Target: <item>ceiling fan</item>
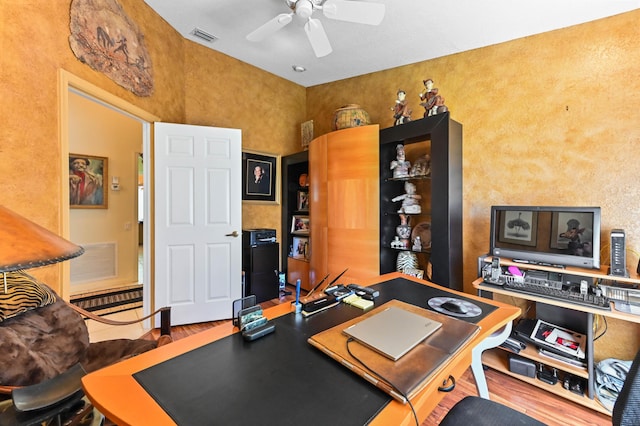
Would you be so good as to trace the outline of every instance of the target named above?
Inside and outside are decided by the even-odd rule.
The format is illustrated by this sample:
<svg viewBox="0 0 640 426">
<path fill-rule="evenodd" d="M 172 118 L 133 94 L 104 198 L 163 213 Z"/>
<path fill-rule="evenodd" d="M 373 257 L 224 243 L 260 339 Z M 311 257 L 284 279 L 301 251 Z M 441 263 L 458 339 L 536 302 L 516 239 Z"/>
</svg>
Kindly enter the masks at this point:
<svg viewBox="0 0 640 426">
<path fill-rule="evenodd" d="M 380 25 L 385 13 L 385 4 L 342 0 L 285 0 L 286 4 L 293 12 L 279 14 L 246 36 L 247 40 L 256 42 L 262 40 L 288 25 L 295 15 L 308 20 L 303 27 L 316 56 L 322 57 L 332 53 L 331 45 L 320 20 L 311 17 L 314 10 L 322 10 L 325 17 L 336 20 L 373 25 Z"/>
</svg>

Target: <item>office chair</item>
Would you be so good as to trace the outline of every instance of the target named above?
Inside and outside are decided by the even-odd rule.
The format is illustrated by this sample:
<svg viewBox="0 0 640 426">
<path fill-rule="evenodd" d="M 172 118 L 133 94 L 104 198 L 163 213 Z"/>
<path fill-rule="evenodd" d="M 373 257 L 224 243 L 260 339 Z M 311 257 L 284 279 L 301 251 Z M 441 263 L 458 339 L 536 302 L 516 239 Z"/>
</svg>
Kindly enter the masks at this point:
<svg viewBox="0 0 640 426">
<path fill-rule="evenodd" d="M 545 424 L 511 408 L 493 401 L 474 396 L 467 396 L 460 401 L 449 411 L 440 424 L 440 426 L 457 426 L 461 425 L 490 426 L 501 424 L 532 426 L 544 425 Z M 640 426 L 640 350 L 636 355 L 625 381 L 622 389 L 615 402 L 612 415 L 612 426 Z"/>
</svg>

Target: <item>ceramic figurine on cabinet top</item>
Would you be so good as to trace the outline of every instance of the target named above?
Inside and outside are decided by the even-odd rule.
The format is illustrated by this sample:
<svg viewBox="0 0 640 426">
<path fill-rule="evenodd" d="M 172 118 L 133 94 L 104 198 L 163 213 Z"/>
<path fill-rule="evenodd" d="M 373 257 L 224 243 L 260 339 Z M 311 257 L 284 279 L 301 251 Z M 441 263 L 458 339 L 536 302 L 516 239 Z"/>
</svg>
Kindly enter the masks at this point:
<svg viewBox="0 0 640 426">
<path fill-rule="evenodd" d="M 421 207 L 418 201 L 422 197 L 418 194 L 416 194 L 416 186 L 410 182 L 406 182 L 404 186 L 405 192 L 406 193 L 393 198 L 391 201 L 396 202 L 402 200 L 402 205 L 398 212 L 398 213 L 419 214 L 421 213 Z"/>
<path fill-rule="evenodd" d="M 399 143 L 396 147 L 397 155 L 396 160 L 393 160 L 390 165 L 390 169 L 393 170 L 393 177 L 398 178 L 409 177 L 409 170 L 411 166 L 410 162 L 406 160 L 405 153 L 404 145 Z"/>
<path fill-rule="evenodd" d="M 396 103 L 391 109 L 394 113 L 394 125 L 398 125 L 406 123 L 411 120 L 411 115 L 412 111 L 409 107 L 406 100 L 406 92 L 403 90 L 398 90 L 397 95 Z"/>
<path fill-rule="evenodd" d="M 424 107 L 425 109 L 424 117 L 426 117 L 434 115 L 448 111 L 448 108 L 444 104 L 444 98 L 438 94 L 438 89 L 433 87 L 433 79 L 427 79 L 422 81 L 425 87 L 425 90 L 419 94 L 420 100 L 423 101 L 420 105 Z"/>
</svg>

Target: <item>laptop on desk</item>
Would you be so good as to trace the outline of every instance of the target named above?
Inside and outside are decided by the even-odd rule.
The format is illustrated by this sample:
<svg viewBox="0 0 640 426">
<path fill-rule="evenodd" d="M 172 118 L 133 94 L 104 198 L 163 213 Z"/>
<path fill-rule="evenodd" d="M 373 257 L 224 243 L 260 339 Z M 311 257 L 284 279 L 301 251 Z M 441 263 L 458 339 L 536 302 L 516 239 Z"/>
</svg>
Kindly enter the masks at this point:
<svg viewBox="0 0 640 426">
<path fill-rule="evenodd" d="M 343 333 L 364 345 L 392 360 L 396 361 L 441 327 L 442 323 L 408 311 L 399 307 L 390 307 L 378 313 L 344 329 Z"/>
</svg>

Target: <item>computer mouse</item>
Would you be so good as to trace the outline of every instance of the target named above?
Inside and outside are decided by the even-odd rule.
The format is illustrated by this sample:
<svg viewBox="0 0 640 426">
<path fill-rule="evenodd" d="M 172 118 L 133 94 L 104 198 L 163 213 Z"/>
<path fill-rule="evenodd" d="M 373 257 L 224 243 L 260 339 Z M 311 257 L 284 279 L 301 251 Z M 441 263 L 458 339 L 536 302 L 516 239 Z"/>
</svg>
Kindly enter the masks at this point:
<svg viewBox="0 0 640 426">
<path fill-rule="evenodd" d="M 441 308 L 442 308 L 447 311 L 458 314 L 465 314 L 469 311 L 468 310 L 458 302 L 454 301 L 447 301 L 441 304 Z"/>
</svg>

